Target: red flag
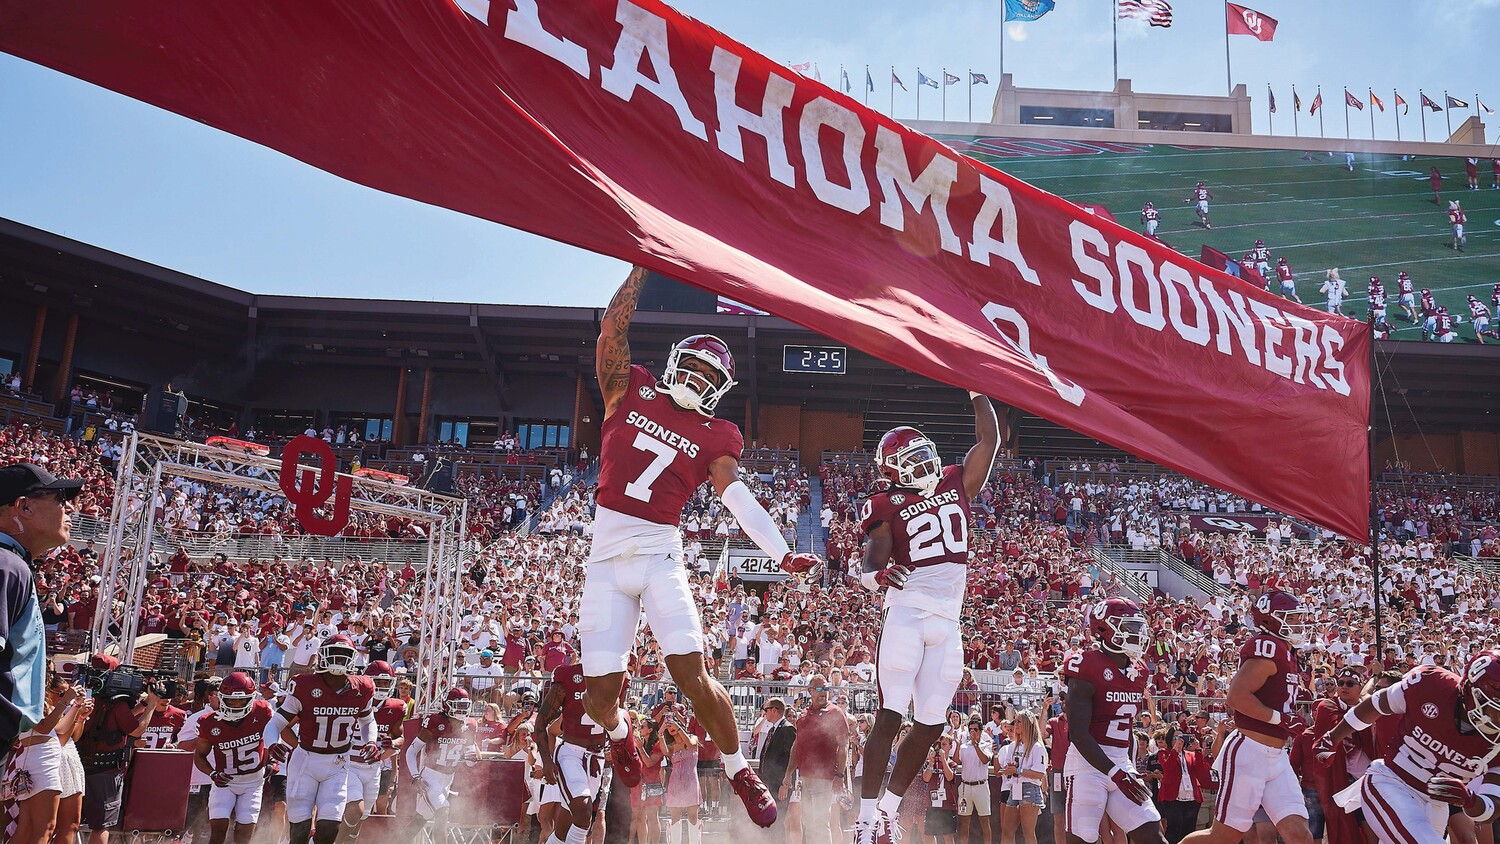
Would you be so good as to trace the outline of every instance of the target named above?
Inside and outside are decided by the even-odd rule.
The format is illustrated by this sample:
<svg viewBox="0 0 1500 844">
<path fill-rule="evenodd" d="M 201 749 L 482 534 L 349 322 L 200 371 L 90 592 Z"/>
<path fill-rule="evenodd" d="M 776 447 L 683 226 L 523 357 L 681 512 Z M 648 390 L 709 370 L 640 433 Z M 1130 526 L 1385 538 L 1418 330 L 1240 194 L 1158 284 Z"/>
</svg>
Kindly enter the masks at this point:
<svg viewBox="0 0 1500 844">
<path fill-rule="evenodd" d="M 1370 102 L 1373 106 L 1383 113 L 1385 109 L 1384 105 L 1377 95 L 1374 94 L 1372 89 L 1367 89 Z"/>
<path fill-rule="evenodd" d="M 1321 92 L 1318 92 L 1311 104 L 1309 111 L 1310 116 L 1317 114 L 1318 110 L 1322 107 L 1323 103 Z"/>
<path fill-rule="evenodd" d="M 1263 504 L 1358 538 L 1368 529 L 1369 332 L 1362 324 L 1293 303 L 1203 266 L 1161 244 L 976 161 L 784 67 L 655 0 L 547 0 L 519 3 L 313 0 L 269 4 L 0 0 L 0 49 L 228 130 L 365 185 L 516 227 L 630 261 L 779 316 L 936 380 L 976 390 Z M 1296 432 L 1277 441 L 1274 461 L 1267 459 L 1266 434 Z"/>
<path fill-rule="evenodd" d="M 1249 35 L 1266 42 L 1272 41 L 1278 24 L 1277 20 L 1252 9 L 1231 2 L 1227 4 L 1227 18 L 1228 34 Z"/>
<path fill-rule="evenodd" d="M 1409 113 L 1409 105 L 1397 91 L 1395 95 L 1394 107 L 1398 107 L 1403 108 L 1403 115 Z"/>
<path fill-rule="evenodd" d="M 1346 105 L 1350 106 L 1362 111 L 1364 107 L 1364 104 L 1350 92 L 1346 90 Z"/>
</svg>

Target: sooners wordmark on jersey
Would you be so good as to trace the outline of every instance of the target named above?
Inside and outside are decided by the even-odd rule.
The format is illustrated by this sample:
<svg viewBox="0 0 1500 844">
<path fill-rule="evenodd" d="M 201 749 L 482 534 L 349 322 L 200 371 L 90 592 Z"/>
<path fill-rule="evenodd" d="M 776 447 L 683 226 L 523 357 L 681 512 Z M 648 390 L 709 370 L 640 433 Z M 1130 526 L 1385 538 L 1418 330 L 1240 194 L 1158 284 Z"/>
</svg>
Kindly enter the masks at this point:
<svg viewBox="0 0 1500 844">
<path fill-rule="evenodd" d="M 442 713 L 436 713 L 427 717 L 422 727 L 434 738 L 434 743 L 427 745 L 423 765 L 451 771 L 456 768 L 462 760 L 465 747 L 469 742 L 466 721 L 454 718 Z"/>
<path fill-rule="evenodd" d="M 280 706 L 285 717 L 297 716 L 296 726 L 299 746 L 311 752 L 322 754 L 344 753 L 350 749 L 359 722 L 374 710 L 374 687 L 371 678 L 361 675 L 345 675 L 342 686 L 334 689 L 320 673 L 304 673 L 291 678 L 291 688 Z M 335 686 L 341 681 L 333 680 Z"/>
<path fill-rule="evenodd" d="M 150 724 L 137 740 L 137 747 L 149 749 L 172 749 L 176 747 L 177 737 L 186 719 L 188 712 L 170 705 L 167 709 L 154 712 Z"/>
<path fill-rule="evenodd" d="M 1427 784 L 1435 774 L 1449 774 L 1467 782 L 1489 771 L 1500 772 L 1500 766 L 1491 762 L 1495 752 L 1493 743 L 1479 732 L 1465 733 L 1460 731 L 1456 717 L 1460 707 L 1461 678 L 1452 672 L 1432 666 L 1421 666 L 1406 675 L 1401 682 L 1377 693 L 1376 708 L 1400 717 L 1396 739 L 1387 749 L 1383 758 L 1389 768 L 1420 793 L 1425 793 Z"/>
<path fill-rule="evenodd" d="M 553 671 L 551 684 L 562 691 L 561 730 L 565 741 L 591 751 L 598 752 L 603 750 L 607 738 L 603 728 L 591 719 L 586 713 L 583 702 L 585 683 L 582 666 L 576 663 L 558 667 Z M 621 687 L 620 703 L 625 703 L 625 687 Z"/>
<path fill-rule="evenodd" d="M 862 527 L 867 534 L 881 523 L 888 525 L 892 534 L 891 562 L 914 569 L 903 590 L 886 590 L 886 606 L 912 606 L 957 620 L 961 612 L 969 550 L 968 537 L 969 498 L 963 483 L 963 471 L 959 465 L 943 467 L 940 481 L 930 496 L 901 488 L 875 493 L 865 500 L 861 513 Z"/>
<path fill-rule="evenodd" d="M 653 523 L 678 526 L 682 508 L 695 489 L 708 477 L 708 465 L 723 455 L 739 460 L 743 447 L 742 433 L 734 423 L 681 408 L 656 387 L 656 380 L 644 367 L 631 366 L 628 390 L 621 404 L 603 423 L 598 505 Z"/>
<path fill-rule="evenodd" d="M 260 770 L 266 761 L 261 742 L 262 733 L 272 718 L 273 708 L 267 700 L 255 700 L 248 715 L 238 720 L 226 722 L 219 713 L 212 712 L 202 717 L 199 723 L 199 740 L 210 743 L 209 764 L 214 771 L 233 776 L 248 774 Z"/>
<path fill-rule="evenodd" d="M 1250 659 L 1269 659 L 1275 664 L 1275 671 L 1255 693 L 1255 698 L 1273 711 L 1286 712 L 1290 710 L 1300 686 L 1298 667 L 1290 646 L 1285 640 L 1261 633 L 1251 638 L 1240 648 L 1240 663 L 1242 667 Z M 1233 714 L 1235 727 L 1271 737 L 1284 739 L 1290 736 L 1285 720 L 1277 725 L 1255 719 L 1236 710 Z"/>
<path fill-rule="evenodd" d="M 1064 681 L 1076 678 L 1090 683 L 1094 689 L 1092 716 L 1086 730 L 1102 747 L 1129 748 L 1131 741 L 1131 727 L 1143 704 L 1147 677 L 1143 672 L 1133 669 L 1120 669 L 1111 657 L 1095 647 L 1067 658 L 1063 665 L 1061 675 Z M 1070 725 L 1075 731 L 1078 725 Z"/>
</svg>

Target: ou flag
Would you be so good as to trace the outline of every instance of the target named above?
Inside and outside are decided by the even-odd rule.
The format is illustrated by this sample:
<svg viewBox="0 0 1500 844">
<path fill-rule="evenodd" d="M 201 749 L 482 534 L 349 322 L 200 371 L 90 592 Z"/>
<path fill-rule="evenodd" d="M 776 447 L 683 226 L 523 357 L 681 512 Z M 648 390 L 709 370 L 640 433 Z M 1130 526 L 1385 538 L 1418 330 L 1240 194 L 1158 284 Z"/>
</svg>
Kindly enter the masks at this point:
<svg viewBox="0 0 1500 844">
<path fill-rule="evenodd" d="M 1228 34 L 1250 35 L 1266 42 L 1272 41 L 1278 24 L 1277 20 L 1255 10 L 1233 3 L 1226 3 L 1227 29 Z"/>
<path fill-rule="evenodd" d="M 0 49 L 235 133 L 357 182 L 616 256 L 782 317 L 930 378 L 981 392 L 1230 491 L 1355 537 L 1366 534 L 1368 510 L 1369 332 L 1362 324 L 1287 302 L 971 159 L 765 57 L 654 0 L 311 0 L 273 4 L 0 0 Z"/>
</svg>

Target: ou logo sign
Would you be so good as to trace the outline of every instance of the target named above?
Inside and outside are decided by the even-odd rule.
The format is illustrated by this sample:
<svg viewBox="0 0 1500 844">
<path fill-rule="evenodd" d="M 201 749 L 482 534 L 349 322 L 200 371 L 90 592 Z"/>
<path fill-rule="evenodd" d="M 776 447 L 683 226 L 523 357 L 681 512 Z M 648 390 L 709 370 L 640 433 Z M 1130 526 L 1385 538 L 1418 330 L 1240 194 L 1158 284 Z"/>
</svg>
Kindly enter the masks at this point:
<svg viewBox="0 0 1500 844">
<path fill-rule="evenodd" d="M 1255 526 L 1246 522 L 1228 518 L 1215 516 L 1204 517 L 1204 523 L 1226 530 L 1240 532 L 1258 530 Z"/>
<path fill-rule="evenodd" d="M 350 503 L 352 495 L 352 479 L 347 475 L 336 475 L 337 460 L 329 444 L 321 439 L 303 434 L 293 438 L 284 448 L 279 482 L 282 492 L 294 508 L 294 512 L 300 524 L 311 534 L 332 537 L 347 526 L 350 516 Z M 316 473 L 313 469 L 301 467 L 300 461 L 304 454 L 310 454 L 319 460 L 319 468 Z M 328 518 L 320 515 L 315 510 L 325 506 L 331 497 L 334 505 Z"/>
<path fill-rule="evenodd" d="M 1242 11 L 1241 15 L 1245 25 L 1249 29 L 1257 35 L 1261 34 L 1262 28 L 1262 21 L 1260 16 L 1256 11 L 1246 9 Z"/>
</svg>

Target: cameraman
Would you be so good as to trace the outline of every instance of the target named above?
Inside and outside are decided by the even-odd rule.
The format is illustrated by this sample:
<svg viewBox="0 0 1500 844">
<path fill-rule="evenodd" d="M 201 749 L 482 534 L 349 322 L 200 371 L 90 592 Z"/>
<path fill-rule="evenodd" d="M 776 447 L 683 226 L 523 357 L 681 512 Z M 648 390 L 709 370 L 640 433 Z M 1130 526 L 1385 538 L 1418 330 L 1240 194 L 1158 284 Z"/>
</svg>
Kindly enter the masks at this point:
<svg viewBox="0 0 1500 844">
<path fill-rule="evenodd" d="M 125 771 L 130 758 L 129 751 L 132 740 L 145 733 L 160 702 L 155 687 L 147 689 L 143 695 L 121 694 L 99 700 L 77 743 L 85 774 L 82 822 L 90 828 L 89 844 L 107 844 L 110 829 L 119 826 Z M 105 673 L 119 669 L 119 660 L 105 654 L 95 654 L 91 659 L 91 666 L 96 672 Z"/>
</svg>

